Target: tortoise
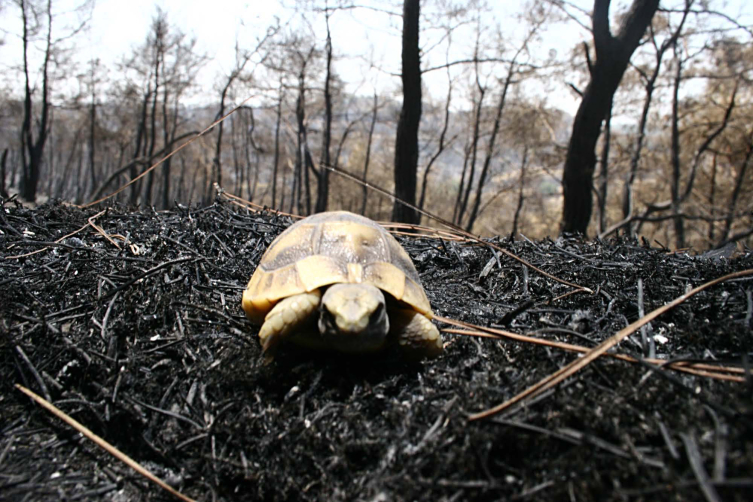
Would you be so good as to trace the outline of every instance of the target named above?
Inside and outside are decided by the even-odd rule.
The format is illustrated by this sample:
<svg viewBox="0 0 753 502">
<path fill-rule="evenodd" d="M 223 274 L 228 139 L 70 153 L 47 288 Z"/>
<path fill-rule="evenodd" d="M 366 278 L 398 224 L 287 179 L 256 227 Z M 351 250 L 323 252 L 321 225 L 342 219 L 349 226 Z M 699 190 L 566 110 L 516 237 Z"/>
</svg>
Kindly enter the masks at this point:
<svg viewBox="0 0 753 502">
<path fill-rule="evenodd" d="M 410 257 L 393 236 L 375 222 L 365 217 L 345 211 L 316 213 L 293 224 L 272 242 L 252 276 L 242 296 L 242 307 L 251 321 L 262 325 L 258 335 L 264 352 L 270 355 L 280 342 L 290 343 L 307 348 L 329 350 L 345 353 L 374 353 L 394 344 L 411 357 L 433 357 L 442 353 L 443 347 L 439 331 L 431 321 L 433 316 L 429 302 Z"/>
</svg>

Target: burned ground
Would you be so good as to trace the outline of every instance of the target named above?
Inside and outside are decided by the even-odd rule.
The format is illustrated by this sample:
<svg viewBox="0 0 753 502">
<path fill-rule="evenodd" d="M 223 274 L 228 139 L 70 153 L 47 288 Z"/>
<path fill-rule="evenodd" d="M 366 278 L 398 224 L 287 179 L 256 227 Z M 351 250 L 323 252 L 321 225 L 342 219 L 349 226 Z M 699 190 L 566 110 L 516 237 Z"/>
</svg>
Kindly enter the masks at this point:
<svg viewBox="0 0 753 502">
<path fill-rule="evenodd" d="M 112 207 L 93 220 L 115 243 L 90 227 L 59 243 L 53 241 L 86 225 L 99 210 L 81 210 L 57 203 L 30 210 L 6 201 L 0 221 L 0 498 L 11 500 L 161 500 L 170 498 L 18 392 L 15 383 L 34 390 L 187 495 L 202 500 L 713 500 L 714 492 L 725 500 L 746 500 L 753 489 L 753 409 L 750 385 L 663 371 L 611 359 L 599 359 L 555 390 L 501 416 L 469 423 L 467 416 L 501 402 L 575 359 L 573 354 L 529 344 L 446 335 L 446 352 L 439 359 L 410 364 L 389 353 L 372 359 L 287 353 L 264 365 L 253 328 L 240 310 L 240 293 L 270 241 L 291 222 L 270 214 L 250 214 L 226 203 L 160 213 Z M 647 313 L 710 279 L 753 267 L 752 252 L 733 259 L 672 253 L 630 240 L 591 243 L 578 240 L 495 242 L 552 274 L 597 291 L 555 298 L 572 290 L 480 245 L 403 236 L 437 315 L 585 346 L 595 345 L 639 317 L 639 278 Z M 751 352 L 752 280 L 740 279 L 709 288 L 654 321 L 646 337 L 656 339 L 656 357 L 713 360 L 744 367 Z M 638 356 L 644 349 L 639 332 L 617 349 Z"/>
</svg>

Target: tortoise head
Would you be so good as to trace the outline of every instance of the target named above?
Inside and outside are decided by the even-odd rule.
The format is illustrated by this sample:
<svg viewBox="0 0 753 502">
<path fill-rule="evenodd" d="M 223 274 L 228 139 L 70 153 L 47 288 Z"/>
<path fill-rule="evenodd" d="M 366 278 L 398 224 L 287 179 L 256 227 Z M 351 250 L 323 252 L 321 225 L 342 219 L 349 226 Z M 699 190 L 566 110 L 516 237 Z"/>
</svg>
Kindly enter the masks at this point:
<svg viewBox="0 0 753 502">
<path fill-rule="evenodd" d="M 338 350 L 346 352 L 368 352 L 380 349 L 384 344 L 389 328 L 389 321 L 386 311 L 386 303 L 384 295 L 378 288 L 369 284 L 336 284 L 329 287 L 325 292 L 321 300 L 318 325 L 320 333 L 328 345 Z"/>
</svg>

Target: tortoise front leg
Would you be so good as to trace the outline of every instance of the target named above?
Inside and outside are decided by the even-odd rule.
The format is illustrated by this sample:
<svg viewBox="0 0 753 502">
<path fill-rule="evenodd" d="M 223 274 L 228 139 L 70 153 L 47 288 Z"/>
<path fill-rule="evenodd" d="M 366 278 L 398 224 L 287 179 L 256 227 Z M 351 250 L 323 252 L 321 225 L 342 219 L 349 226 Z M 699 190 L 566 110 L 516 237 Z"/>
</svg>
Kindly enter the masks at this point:
<svg viewBox="0 0 753 502">
<path fill-rule="evenodd" d="M 259 336 L 264 353 L 272 350 L 282 339 L 296 331 L 296 329 L 307 323 L 316 312 L 321 298 L 321 294 L 318 289 L 313 291 L 292 296 L 284 299 L 277 303 L 265 317 L 265 321 L 259 332 Z"/>
<path fill-rule="evenodd" d="M 391 332 L 397 337 L 397 341 L 400 348 L 410 355 L 414 355 L 419 357 L 435 357 L 442 353 L 443 349 L 443 343 L 438 329 L 427 317 L 420 313 L 413 310 L 396 310 L 390 313 Z"/>
</svg>

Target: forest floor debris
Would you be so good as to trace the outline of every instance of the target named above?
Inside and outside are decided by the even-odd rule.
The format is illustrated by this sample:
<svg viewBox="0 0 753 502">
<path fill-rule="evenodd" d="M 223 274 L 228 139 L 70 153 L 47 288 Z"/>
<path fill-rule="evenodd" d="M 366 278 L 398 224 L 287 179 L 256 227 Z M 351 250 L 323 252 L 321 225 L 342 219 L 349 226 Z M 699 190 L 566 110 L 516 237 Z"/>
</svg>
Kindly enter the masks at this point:
<svg viewBox="0 0 753 502">
<path fill-rule="evenodd" d="M 714 286 L 669 311 L 618 345 L 617 351 L 639 357 L 719 364 L 736 369 L 748 382 L 738 383 L 650 368 L 602 357 L 559 386 L 491 418 L 470 423 L 467 417 L 504 401 L 580 356 L 563 350 L 524 343 L 445 334 L 446 352 L 439 359 L 409 364 L 392 353 L 366 358 L 287 353 L 264 365 L 254 327 L 243 317 L 239 296 L 266 247 L 291 221 L 278 215 L 247 213 L 227 203 L 162 212 L 113 207 L 83 210 L 53 202 L 31 210 L 5 200 L 0 223 L 0 490 L 3 499 L 136 500 L 170 499 L 167 495 L 18 392 L 15 383 L 34 390 L 185 495 L 198 500 L 466 500 L 475 499 L 576 500 L 746 500 L 753 489 L 753 405 L 749 363 L 753 344 L 753 279 L 743 278 Z M 653 309 L 706 282 L 732 272 L 753 268 L 753 252 L 731 259 L 670 252 L 623 238 L 606 242 L 563 239 L 538 241 L 498 239 L 494 242 L 553 275 L 595 291 L 564 296 L 570 289 L 484 247 L 450 240 L 398 236 L 415 263 L 437 316 L 591 348 Z"/>
</svg>

